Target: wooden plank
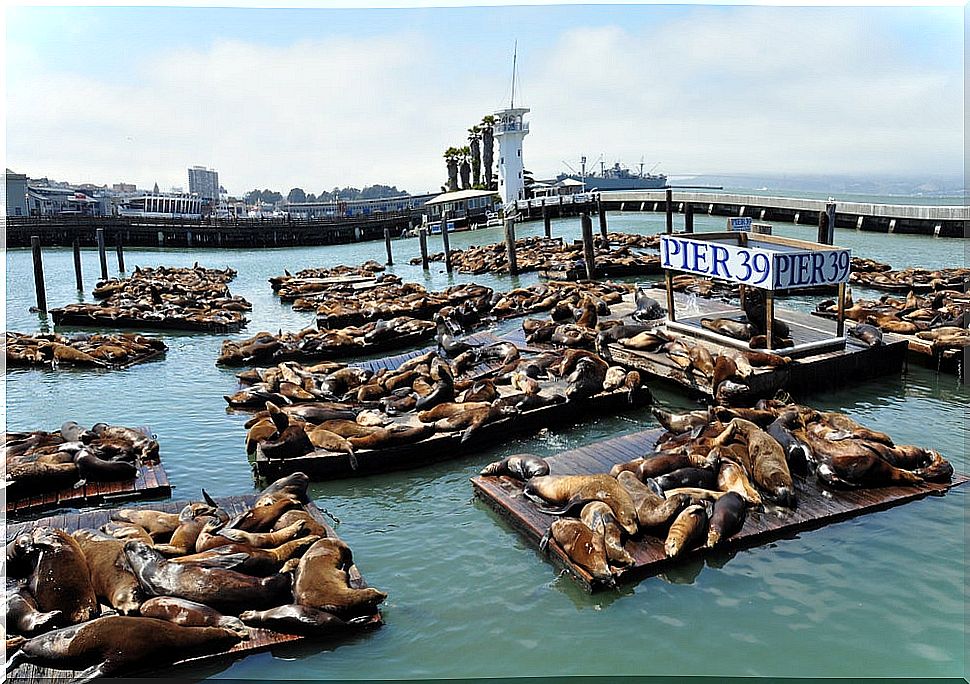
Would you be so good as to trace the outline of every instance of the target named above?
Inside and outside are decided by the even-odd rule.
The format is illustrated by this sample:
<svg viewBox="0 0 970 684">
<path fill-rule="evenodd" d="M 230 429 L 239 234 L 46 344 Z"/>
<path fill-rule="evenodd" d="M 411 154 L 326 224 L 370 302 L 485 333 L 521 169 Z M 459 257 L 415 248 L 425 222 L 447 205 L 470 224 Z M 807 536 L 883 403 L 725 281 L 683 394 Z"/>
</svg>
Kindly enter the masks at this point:
<svg viewBox="0 0 970 684">
<path fill-rule="evenodd" d="M 240 642 L 228 649 L 178 661 L 171 666 L 192 662 L 197 663 L 243 657 L 272 648 L 282 643 L 302 641 L 310 638 L 266 629 L 252 628 L 249 639 Z M 70 533 L 83 528 L 97 528 L 109 521 L 114 509 L 99 509 L 78 514 L 48 517 L 34 521 L 8 525 L 6 529 L 6 542 L 13 540 L 17 535 L 39 527 L 48 526 L 58 527 Z M 49 684 L 66 684 L 75 678 L 80 672 L 68 670 L 57 670 L 29 665 L 23 665 L 7 676 L 9 682 L 45 682 Z M 240 513 L 255 502 L 255 495 L 241 497 L 217 498 L 217 503 L 227 511 L 233 514 Z M 311 516 L 327 529 L 328 536 L 338 537 L 320 509 L 311 502 L 305 506 Z M 150 504 L 152 509 L 168 512 L 179 512 L 189 501 L 168 501 Z M 350 585 L 355 588 L 365 588 L 367 584 L 355 563 L 348 570 Z M 367 628 L 376 628 L 383 624 L 381 613 L 378 609 L 367 624 Z"/>
<path fill-rule="evenodd" d="M 942 495 L 951 488 L 966 483 L 969 478 L 963 474 L 955 474 L 950 483 L 924 483 L 917 487 L 888 487 L 843 491 L 824 491 L 814 477 L 794 476 L 799 504 L 794 511 L 771 506 L 764 511 L 751 508 L 741 531 L 717 547 L 716 553 L 751 547 L 801 531 L 813 529 L 844 519 L 880 510 L 932 495 Z M 506 519 L 536 547 L 554 518 L 541 513 L 522 494 L 522 483 L 507 477 L 500 478 L 476 476 L 471 479 L 475 493 Z M 655 429 L 606 440 L 590 446 L 563 452 L 547 458 L 552 474 L 574 474 L 608 472 L 608 465 L 625 462 L 633 449 L 651 450 L 663 430 Z M 671 567 L 710 554 L 709 549 L 696 549 L 675 559 L 668 559 L 663 550 L 663 540 L 644 532 L 639 537 L 627 540 L 626 547 L 636 561 L 634 566 L 618 571 L 617 580 L 633 580 L 657 574 Z M 565 569 L 589 591 L 601 586 L 582 569 L 554 550 L 549 557 L 554 564 Z M 608 462 L 601 467 L 595 466 L 588 456 L 592 449 Z"/>
</svg>

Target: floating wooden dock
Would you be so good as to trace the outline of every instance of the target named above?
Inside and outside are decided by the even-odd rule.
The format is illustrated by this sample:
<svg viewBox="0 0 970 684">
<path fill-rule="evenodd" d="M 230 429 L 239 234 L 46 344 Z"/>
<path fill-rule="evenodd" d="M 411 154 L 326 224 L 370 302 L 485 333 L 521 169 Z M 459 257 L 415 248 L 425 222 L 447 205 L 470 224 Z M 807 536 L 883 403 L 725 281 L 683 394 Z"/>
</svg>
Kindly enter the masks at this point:
<svg viewBox="0 0 970 684">
<path fill-rule="evenodd" d="M 219 660 L 240 658 L 289 643 L 303 641 L 310 638 L 271 630 L 251 627 L 249 639 L 240 642 L 228 649 L 178 661 L 171 666 Z M 63 529 L 70 533 L 78 529 L 91 528 L 96 529 L 109 521 L 113 510 L 105 509 L 93 511 L 54 516 L 30 522 L 8 525 L 6 529 L 7 544 L 18 535 L 39 527 L 50 526 Z M 12 673 L 8 673 L 8 682 L 44 682 L 48 684 L 65 684 L 73 680 L 80 672 L 68 670 L 57 670 L 24 664 Z M 217 503 L 232 517 L 245 511 L 255 503 L 256 496 L 248 495 L 239 497 L 217 498 Z M 306 509 L 318 522 L 326 527 L 329 536 L 336 537 L 336 533 L 327 523 L 321 511 L 312 502 L 305 505 Z M 154 510 L 178 513 L 189 501 L 169 502 L 154 503 L 150 507 Z M 351 587 L 362 588 L 367 586 L 356 565 L 352 565 L 348 571 Z M 382 623 L 382 617 L 378 609 L 371 618 L 366 627 L 379 627 Z M 357 631 L 348 631 L 350 637 Z"/>
<path fill-rule="evenodd" d="M 106 316 L 93 316 L 86 314 L 76 313 L 60 308 L 50 309 L 54 325 L 58 327 L 75 328 L 79 327 L 116 328 L 135 328 L 141 330 L 170 330 L 219 334 L 226 334 L 241 331 L 248 323 L 248 319 L 244 316 L 240 321 L 232 322 L 224 322 L 210 321 L 194 323 L 178 320 L 151 320 L 137 317 L 127 316 L 110 317 Z"/>
<path fill-rule="evenodd" d="M 907 342 L 899 336 L 885 333 L 882 345 L 871 347 L 852 337 L 846 337 L 845 350 L 833 350 L 796 358 L 789 364 L 776 368 L 755 368 L 753 374 L 744 381 L 756 396 L 770 396 L 779 389 L 800 393 L 824 390 L 883 375 L 901 373 L 906 356 Z M 630 349 L 616 343 L 609 345 L 609 352 L 616 363 L 677 384 L 700 396 L 713 396 L 709 380 L 687 373 L 664 354 Z M 680 309 L 695 305 L 696 311 L 687 316 L 679 312 L 676 319 L 701 331 L 700 318 L 733 317 L 739 315 L 739 308 L 725 302 L 700 298 L 692 299 L 675 292 L 675 304 Z M 804 313 L 775 307 L 775 316 L 790 324 L 794 331 L 809 341 L 835 336 L 835 323 Z M 703 342 L 714 355 L 729 348 L 704 338 Z M 665 301 L 666 291 L 652 288 L 648 294 L 659 301 Z M 785 348 L 774 352 L 785 356 Z"/>
<path fill-rule="evenodd" d="M 925 483 L 917 487 L 890 487 L 842 491 L 823 490 L 815 478 L 794 476 L 797 493 L 797 508 L 793 511 L 777 508 L 761 511 L 749 508 L 744 526 L 739 533 L 724 541 L 715 549 L 696 549 L 673 559 L 667 557 L 663 549 L 664 539 L 645 534 L 625 542 L 625 547 L 637 563 L 615 575 L 618 581 L 630 581 L 661 573 L 672 567 L 708 555 L 761 545 L 773 540 L 791 537 L 801 531 L 819 528 L 828 524 L 923 498 L 931 494 L 941 495 L 951 488 L 966 483 L 968 477 L 955 474 L 951 483 Z M 652 452 L 663 429 L 655 429 L 615 438 L 546 458 L 552 475 L 608 473 L 612 466 Z M 523 482 L 509 477 L 477 477 L 471 479 L 475 493 L 500 514 L 536 548 L 556 516 L 541 513 L 522 493 Z M 553 539 L 547 547 L 552 562 L 576 578 L 589 593 L 603 586 L 589 574 L 570 560 Z"/>
<path fill-rule="evenodd" d="M 165 498 L 171 496 L 171 485 L 161 464 L 138 466 L 138 476 L 134 480 L 111 482 L 89 482 L 78 488 L 68 488 L 53 492 L 16 499 L 12 499 L 8 496 L 6 500 L 6 513 L 9 518 L 14 518 L 28 516 L 55 508 L 64 507 L 74 508 L 100 505 L 104 503 L 145 499 Z"/>
</svg>

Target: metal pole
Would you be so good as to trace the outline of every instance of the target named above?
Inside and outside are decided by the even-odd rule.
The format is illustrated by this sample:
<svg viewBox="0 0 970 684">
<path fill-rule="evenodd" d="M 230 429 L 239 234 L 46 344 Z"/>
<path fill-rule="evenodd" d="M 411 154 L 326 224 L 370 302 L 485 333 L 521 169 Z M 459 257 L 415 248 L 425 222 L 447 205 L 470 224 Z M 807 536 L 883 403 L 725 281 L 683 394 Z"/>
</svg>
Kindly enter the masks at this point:
<svg viewBox="0 0 970 684">
<path fill-rule="evenodd" d="M 668 313 L 668 320 L 672 322 L 676 321 L 675 307 L 674 302 L 674 292 L 672 282 L 672 273 L 669 269 L 665 269 L 666 296 Z"/>
<path fill-rule="evenodd" d="M 547 205 L 544 200 L 542 207 L 542 217 L 544 225 L 544 234 L 547 239 L 551 238 L 551 219 L 549 209 Z"/>
<path fill-rule="evenodd" d="M 123 251 L 122 236 L 120 232 L 116 235 L 116 248 L 118 263 L 118 267 L 120 272 L 125 273 L 125 268 L 124 255 Z"/>
<path fill-rule="evenodd" d="M 105 243 L 104 228 L 97 228 L 96 230 L 97 246 L 98 244 L 101 272 L 101 280 L 107 280 L 108 276 L 107 262 L 106 258 Z"/>
<path fill-rule="evenodd" d="M 423 225 L 419 230 L 419 242 L 421 254 L 421 260 L 423 269 L 428 271 L 429 267 L 427 237 L 427 228 Z"/>
<path fill-rule="evenodd" d="M 672 204 L 672 191 L 670 188 L 666 188 L 665 194 L 666 206 L 666 233 L 670 235 L 673 231 L 673 220 L 672 213 L 673 209 Z"/>
<path fill-rule="evenodd" d="M 386 250 L 387 258 L 386 265 L 393 265 L 393 261 L 390 230 L 389 227 L 384 227 L 384 238 Z"/>
<path fill-rule="evenodd" d="M 582 237 L 584 252 L 584 256 L 587 279 L 592 281 L 595 276 L 595 253 L 593 241 L 592 226 L 592 222 L 588 212 L 584 211 L 581 215 Z"/>
<path fill-rule="evenodd" d="M 46 314 L 47 307 L 45 286 L 40 239 L 39 236 L 30 236 L 33 260 L 33 266 L 37 307 L 42 313 Z"/>
<path fill-rule="evenodd" d="M 599 224 L 600 232 L 604 242 L 608 240 L 607 218 L 606 213 L 603 207 L 602 199 L 598 195 L 597 200 L 597 208 L 599 219 Z"/>
<path fill-rule="evenodd" d="M 441 226 L 443 247 L 444 249 L 446 270 L 448 274 L 452 273 L 453 267 L 451 261 L 451 256 L 448 231 L 447 226 L 449 216 L 449 212 L 442 212 Z"/>
<path fill-rule="evenodd" d="M 82 272 L 80 247 L 78 238 L 75 238 L 73 242 L 74 267 L 76 280 L 77 291 L 83 291 Z"/>
<path fill-rule="evenodd" d="M 514 221 L 510 218 L 506 218 L 504 224 L 505 238 L 509 270 L 510 275 L 514 276 L 518 274 L 515 237 Z"/>
<path fill-rule="evenodd" d="M 694 216 L 692 204 L 688 203 L 685 206 L 685 233 L 694 233 Z"/>
<path fill-rule="evenodd" d="M 773 348 L 773 332 L 774 306 L 773 290 L 765 290 L 766 308 L 766 349 L 770 352 Z"/>
<path fill-rule="evenodd" d="M 846 283 L 839 283 L 838 288 L 837 334 L 838 337 L 842 337 L 845 332 L 845 318 L 844 314 L 846 293 Z"/>
</svg>

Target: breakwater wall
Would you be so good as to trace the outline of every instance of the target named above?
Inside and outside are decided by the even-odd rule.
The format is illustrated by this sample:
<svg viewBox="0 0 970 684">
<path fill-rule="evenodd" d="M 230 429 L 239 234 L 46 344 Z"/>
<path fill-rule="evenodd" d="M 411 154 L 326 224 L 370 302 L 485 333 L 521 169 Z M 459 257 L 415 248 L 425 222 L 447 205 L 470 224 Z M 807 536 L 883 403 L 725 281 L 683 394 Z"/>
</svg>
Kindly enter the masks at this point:
<svg viewBox="0 0 970 684">
<path fill-rule="evenodd" d="M 71 246 L 76 239 L 82 246 L 97 246 L 97 229 L 104 229 L 105 242 L 112 246 L 120 240 L 126 246 L 169 247 L 214 247 L 235 248 L 276 247 L 335 244 L 383 239 L 386 227 L 394 238 L 421 220 L 419 216 L 404 212 L 374 217 L 349 217 L 341 219 L 242 219 L 234 221 L 206 221 L 171 218 L 59 216 L 49 217 L 6 217 L 6 247 L 30 247 L 30 236 L 39 236 L 43 246 Z"/>
</svg>

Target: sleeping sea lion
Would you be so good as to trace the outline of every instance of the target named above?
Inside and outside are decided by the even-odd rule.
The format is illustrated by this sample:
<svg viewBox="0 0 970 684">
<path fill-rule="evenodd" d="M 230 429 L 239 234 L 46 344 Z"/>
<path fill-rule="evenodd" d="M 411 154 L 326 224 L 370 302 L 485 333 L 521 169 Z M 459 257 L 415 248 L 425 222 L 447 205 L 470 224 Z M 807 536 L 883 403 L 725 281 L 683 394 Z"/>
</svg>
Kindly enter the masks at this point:
<svg viewBox="0 0 970 684">
<path fill-rule="evenodd" d="M 534 477 L 548 475 L 550 471 L 548 463 L 542 458 L 529 454 L 522 454 L 508 457 L 502 460 L 491 463 L 481 470 L 479 474 L 485 476 L 497 476 L 508 475 L 524 481 Z"/>
<path fill-rule="evenodd" d="M 620 472 L 616 479 L 628 493 L 636 506 L 637 520 L 641 527 L 648 528 L 666 525 L 684 508 L 690 503 L 690 498 L 685 495 L 676 494 L 663 498 L 642 482 L 632 472 Z"/>
<path fill-rule="evenodd" d="M 716 486 L 719 491 L 728 492 L 732 491 L 737 493 L 748 502 L 754 505 L 762 505 L 762 497 L 751 484 L 743 468 L 733 461 L 722 457 L 718 472 Z"/>
<path fill-rule="evenodd" d="M 6 473 L 7 477 L 6 494 L 9 500 L 17 499 L 40 493 L 63 489 L 70 487 L 78 481 L 79 473 L 77 465 L 73 461 L 68 463 L 57 463 L 29 462 L 12 465 L 8 465 Z"/>
<path fill-rule="evenodd" d="M 739 418 L 734 418 L 714 441 L 717 447 L 725 446 L 737 436 L 743 441 L 746 448 L 736 452 L 742 457 L 741 464 L 756 484 L 766 492 L 773 501 L 789 508 L 794 508 L 796 504 L 794 486 L 783 449 L 776 440 L 753 423 Z"/>
<path fill-rule="evenodd" d="M 94 530 L 80 529 L 72 534 L 82 551 L 89 567 L 91 583 L 96 596 L 104 600 L 121 614 L 127 615 L 137 611 L 144 598 L 137 579 L 128 565 L 124 552 L 124 542 Z"/>
<path fill-rule="evenodd" d="M 300 521 L 304 521 L 304 529 L 308 535 L 323 537 L 329 536 L 327 528 L 318 521 L 304 509 L 292 509 L 281 515 L 272 528 L 273 532 L 286 528 L 296 522 Z"/>
<path fill-rule="evenodd" d="M 565 393 L 568 401 L 572 401 L 587 398 L 602 392 L 608 368 L 605 362 L 588 358 L 584 358 L 579 360 L 571 374 L 566 378 L 569 384 Z"/>
<path fill-rule="evenodd" d="M 298 471 L 278 479 L 263 489 L 253 506 L 256 507 L 265 506 L 280 498 L 294 498 L 301 503 L 309 503 L 308 492 L 309 478 L 305 473 Z"/>
<path fill-rule="evenodd" d="M 667 411 L 653 405 L 650 409 L 650 411 L 666 429 L 673 433 L 684 433 L 709 423 L 711 419 L 711 414 L 710 410 L 700 410 L 682 414 L 677 414 Z"/>
<path fill-rule="evenodd" d="M 665 553 L 669 557 L 675 557 L 694 546 L 698 540 L 702 538 L 707 524 L 707 514 L 703 505 L 692 504 L 679 513 L 671 526 L 664 544 Z"/>
<path fill-rule="evenodd" d="M 297 521 L 286 527 L 272 532 L 249 532 L 239 529 L 232 529 L 224 528 L 219 531 L 218 535 L 234 542 L 265 549 L 286 543 L 301 533 L 306 525 L 303 521 Z"/>
<path fill-rule="evenodd" d="M 341 633 L 367 624 L 370 620 L 370 616 L 355 617 L 346 621 L 329 612 L 306 606 L 295 604 L 287 604 L 263 611 L 245 611 L 240 614 L 240 620 L 248 624 L 280 632 L 310 636 L 321 636 Z"/>
<path fill-rule="evenodd" d="M 570 560 L 586 570 L 596 579 L 611 584 L 615 584 L 615 580 L 609 567 L 605 545 L 601 537 L 597 535 L 582 521 L 574 518 L 560 518 L 555 520 L 541 540 L 539 547 L 541 551 L 545 551 L 550 539 L 555 539 Z"/>
<path fill-rule="evenodd" d="M 725 539 L 740 531 L 744 521 L 746 506 L 745 500 L 736 491 L 731 491 L 713 503 L 713 511 L 710 516 L 706 547 L 712 548 Z"/>
<path fill-rule="evenodd" d="M 592 501 L 584 506 L 580 514 L 580 519 L 597 535 L 601 537 L 607 552 L 607 559 L 615 565 L 628 566 L 634 564 L 634 558 L 624 549 L 622 539 L 622 531 L 610 507 L 601 501 Z"/>
<path fill-rule="evenodd" d="M 142 617 L 108 616 L 53 631 L 26 641 L 8 662 L 6 667 L 8 675 L 23 663 L 30 663 L 44 668 L 78 670 L 84 668 L 74 682 L 87 682 L 99 677 L 121 674 L 138 669 L 155 669 L 162 665 L 204 653 L 220 651 L 238 642 L 241 638 L 236 632 L 218 627 L 182 627 L 164 620 Z"/>
<path fill-rule="evenodd" d="M 6 628 L 22 635 L 28 635 L 49 630 L 67 622 L 61 610 L 55 610 L 44 612 L 39 611 L 33 598 L 22 584 L 12 582 L 8 579 L 5 595 L 5 602 Z"/>
<path fill-rule="evenodd" d="M 667 490 L 683 487 L 696 487 L 704 489 L 715 489 L 717 485 L 717 475 L 715 470 L 710 468 L 684 467 L 653 478 L 662 489 Z"/>
<path fill-rule="evenodd" d="M 18 543 L 26 544 L 25 552 L 34 564 L 28 585 L 40 611 L 45 612 L 61 610 L 68 624 L 76 624 L 96 617 L 100 610 L 90 576 L 90 571 L 82 550 L 75 539 L 62 530 L 49 527 L 34 528 L 29 537 L 18 537 Z"/>
<path fill-rule="evenodd" d="M 219 627 L 236 633 L 244 640 L 249 638 L 249 630 L 238 617 L 224 615 L 207 605 L 170 596 L 150 598 L 141 605 L 140 613 L 143 617 L 164 620 L 185 627 Z"/>
<path fill-rule="evenodd" d="M 525 496 L 539 505 L 539 509 L 544 512 L 560 515 L 566 513 L 574 507 L 595 500 L 602 501 L 610 506 L 618 522 L 628 534 L 633 535 L 637 532 L 637 516 L 633 502 L 626 490 L 621 487 L 616 479 L 606 474 L 586 475 L 540 476 L 529 479 L 522 492 Z"/>
<path fill-rule="evenodd" d="M 330 612 L 340 616 L 353 617 L 372 614 L 377 606 L 387 598 L 387 594 L 373 588 L 354 589 L 350 586 L 348 572 L 344 569 L 352 565 L 352 555 L 349 547 L 339 539 L 325 538 L 317 541 L 302 556 L 294 573 L 293 588 L 293 598 L 297 604 Z"/>
</svg>

